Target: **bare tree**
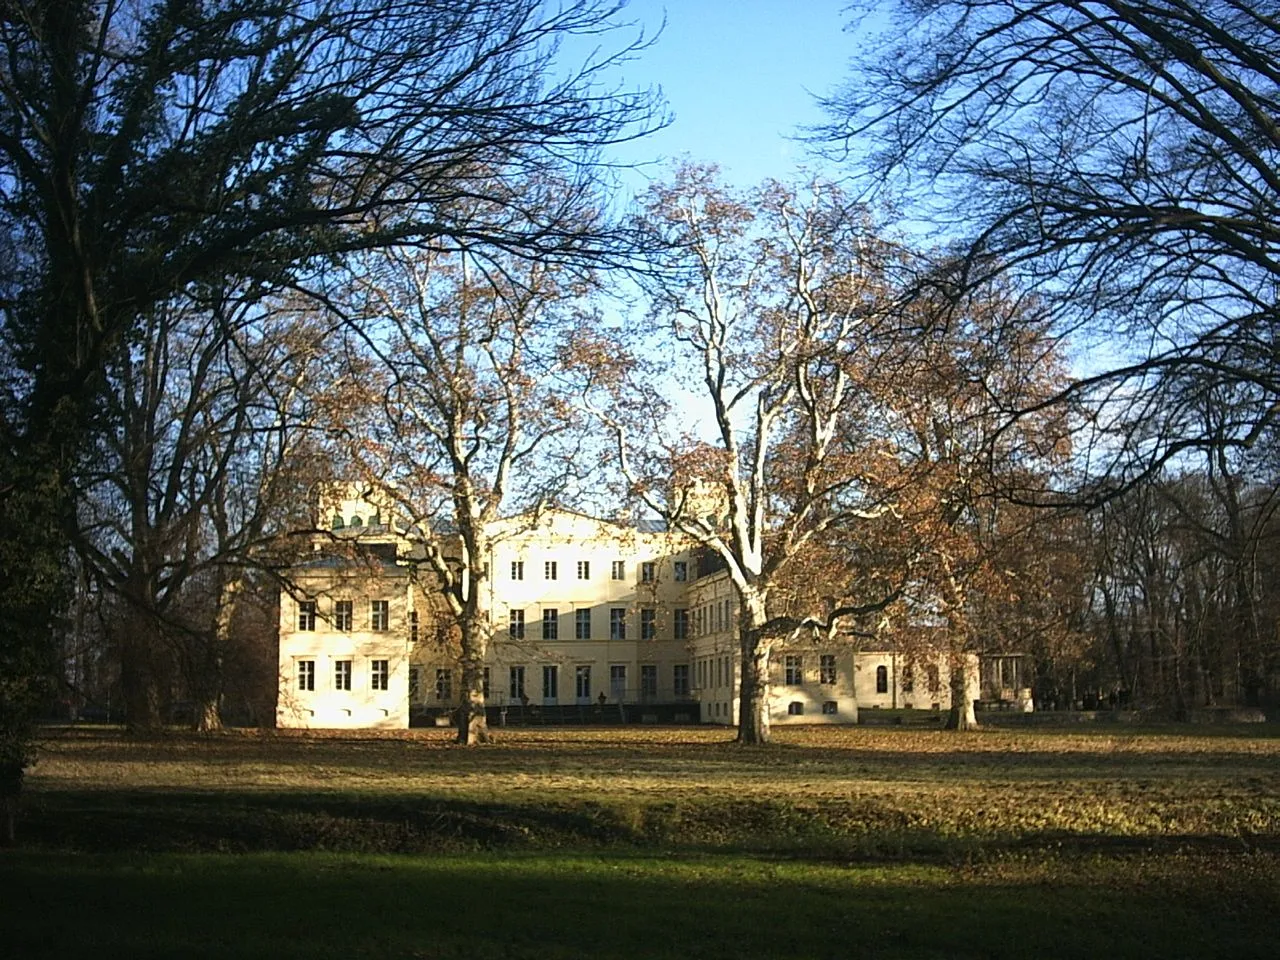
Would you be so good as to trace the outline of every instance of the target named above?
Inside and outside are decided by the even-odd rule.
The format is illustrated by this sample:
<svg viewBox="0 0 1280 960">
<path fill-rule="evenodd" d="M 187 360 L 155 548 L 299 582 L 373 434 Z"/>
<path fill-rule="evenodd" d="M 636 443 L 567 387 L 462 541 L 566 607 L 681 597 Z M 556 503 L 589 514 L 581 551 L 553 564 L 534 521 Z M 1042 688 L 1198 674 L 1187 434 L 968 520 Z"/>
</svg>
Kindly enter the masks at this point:
<svg viewBox="0 0 1280 960">
<path fill-rule="evenodd" d="M 18 662 L 35 662 L 18 642 L 49 646 L 50 620 L 66 592 L 44 572 L 59 569 L 75 524 L 80 478 L 99 438 L 115 429 L 104 403 L 107 371 L 158 308 L 198 283 L 266 293 L 296 283 L 351 251 L 414 243 L 438 249 L 483 246 L 540 261 L 616 255 L 619 236 L 602 217 L 583 219 L 582 209 L 600 209 L 598 148 L 643 132 L 655 123 L 655 97 L 606 85 L 608 70 L 644 45 L 639 38 L 573 67 L 559 57 L 559 40 L 613 33 L 618 8 L 593 0 L 548 4 L 535 0 L 311 0 L 302 3 L 169 0 L 13 0 L 0 19 L 0 351 L 4 395 L 0 396 L 0 533 L 5 539 L 0 580 L 26 586 L 0 614 L 0 641 Z M 558 171 L 572 188 L 557 204 L 531 203 L 512 183 Z M 480 194 L 494 201 L 484 222 L 451 220 L 449 203 Z"/>
<path fill-rule="evenodd" d="M 374 357 L 365 405 L 381 414 L 365 434 L 352 438 L 351 459 L 360 475 L 411 520 L 422 587 L 436 595 L 459 640 L 464 702 L 457 719 L 457 741 L 471 745 L 488 741 L 483 668 L 493 633 L 488 567 L 494 544 L 535 520 L 542 507 L 571 494 L 584 466 L 576 455 L 584 420 L 571 405 L 570 381 L 580 360 L 571 347 L 579 313 L 573 299 L 585 289 L 575 274 L 551 266 L 508 261 L 503 272 L 486 272 L 472 256 L 432 256 L 410 250 L 388 250 L 361 258 L 342 299 L 348 320 L 360 329 Z"/>
<path fill-rule="evenodd" d="M 997 0 L 932 0 L 898 6 L 893 39 L 862 58 L 847 87 L 825 101 L 831 121 L 816 137 L 902 191 L 921 221 L 936 223 L 964 248 L 975 284 L 993 271 L 1010 274 L 1054 307 L 1062 331 L 1076 331 L 1076 350 L 1098 344 L 1090 366 L 1063 394 L 1091 411 L 1098 439 L 1088 465 L 1104 496 L 1158 470 L 1185 451 L 1199 447 L 1252 445 L 1277 416 L 1280 385 L 1274 360 L 1280 207 L 1280 31 L 1270 6 L 1248 0 L 1095 0 L 1022 4 Z M 1205 433 L 1199 410 L 1221 385 L 1238 392 L 1227 422 Z"/>
<path fill-rule="evenodd" d="M 288 528 L 288 513 L 307 501 L 306 452 L 318 443 L 306 409 L 307 398 L 330 380 L 327 352 L 329 332 L 282 304 L 273 306 L 220 291 L 209 291 L 198 301 L 176 299 L 155 310 L 145 323 L 140 341 L 111 364 L 106 410 L 119 429 L 100 440 L 95 458 L 82 474 L 83 497 L 74 544 L 98 588 L 120 597 L 118 621 L 108 625 L 120 663 L 128 721 L 136 729 L 161 723 L 166 673 L 179 673 L 191 697 L 200 703 L 195 719 L 204 730 L 219 726 L 217 704 L 221 690 L 221 652 L 229 647 L 231 625 L 248 571 L 260 562 L 258 554 L 278 530 Z M 209 603 L 195 603 L 195 594 L 209 595 Z"/>
<path fill-rule="evenodd" d="M 679 531 L 705 545 L 724 563 L 738 593 L 741 672 L 738 739 L 750 744 L 769 740 L 768 686 L 773 646 L 802 629 L 832 631 L 842 619 L 884 608 L 897 594 L 891 589 L 870 597 L 858 596 L 865 584 L 843 583 L 815 609 L 798 612 L 773 601 L 790 563 L 836 533 L 856 541 L 859 529 L 892 513 L 899 472 L 875 411 L 878 403 L 860 373 L 898 340 L 898 317 L 891 309 L 891 274 L 899 252 L 874 234 L 864 213 L 832 187 L 816 183 L 802 191 L 771 184 L 749 199 L 720 187 L 712 170 L 685 166 L 670 185 L 652 189 L 644 217 L 657 249 L 667 251 L 646 283 L 653 326 L 665 333 L 667 346 L 642 348 L 659 361 L 632 369 L 627 387 L 607 384 L 620 399 L 606 413 L 632 493 Z M 707 438 L 690 431 L 671 436 L 672 400 L 663 373 L 675 370 L 677 383 L 708 410 Z"/>
</svg>

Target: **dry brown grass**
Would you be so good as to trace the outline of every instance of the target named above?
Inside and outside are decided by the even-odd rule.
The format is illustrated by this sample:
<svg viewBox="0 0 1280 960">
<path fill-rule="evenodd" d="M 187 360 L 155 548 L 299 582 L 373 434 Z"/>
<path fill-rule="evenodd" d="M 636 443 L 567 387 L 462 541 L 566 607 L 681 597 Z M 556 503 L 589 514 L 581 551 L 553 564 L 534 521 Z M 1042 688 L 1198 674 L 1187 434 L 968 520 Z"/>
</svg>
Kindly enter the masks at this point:
<svg viewBox="0 0 1280 960">
<path fill-rule="evenodd" d="M 472 750 L 453 745 L 448 730 L 383 733 L 236 732 L 210 738 L 181 734 L 137 741 L 103 730 L 63 730 L 50 735 L 29 781 L 32 795 L 56 804 L 59 795 L 79 798 L 127 793 L 196 795 L 211 801 L 258 797 L 357 798 L 367 803 L 485 805 L 504 809 L 604 810 L 626 835 L 668 842 L 734 843 L 758 834 L 855 839 L 896 837 L 898 843 L 1074 842 L 1107 840 L 1237 843 L 1244 849 L 1280 846 L 1280 738 L 1227 732 L 1112 731 L 985 731 L 961 736 L 933 730 L 835 727 L 779 730 L 776 743 L 762 750 L 737 746 L 722 728 L 507 729 L 495 745 Z"/>
</svg>

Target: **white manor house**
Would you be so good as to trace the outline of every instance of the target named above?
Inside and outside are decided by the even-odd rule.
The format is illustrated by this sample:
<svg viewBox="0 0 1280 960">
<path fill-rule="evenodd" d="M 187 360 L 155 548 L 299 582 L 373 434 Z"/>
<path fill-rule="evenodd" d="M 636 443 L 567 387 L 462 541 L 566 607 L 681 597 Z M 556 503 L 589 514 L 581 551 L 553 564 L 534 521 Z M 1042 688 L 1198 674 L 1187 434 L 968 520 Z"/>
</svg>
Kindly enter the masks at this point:
<svg viewBox="0 0 1280 960">
<path fill-rule="evenodd" d="M 483 583 L 494 628 L 485 674 L 491 723 L 596 721 L 737 723 L 737 595 L 727 573 L 688 540 L 649 524 L 613 522 L 557 509 L 531 522 L 506 521 L 496 538 Z M 462 700 L 457 648 L 433 593 L 434 577 L 423 567 L 422 582 L 415 582 L 415 531 L 354 486 L 320 504 L 320 525 L 331 533 L 314 538 L 314 559 L 294 566 L 280 603 L 277 726 L 312 728 L 406 728 L 413 722 L 442 722 Z M 945 710 L 951 706 L 945 661 L 908 664 L 892 650 L 856 652 L 845 642 L 827 647 L 806 643 L 775 654 L 770 689 L 771 723 L 855 723 L 860 709 L 895 708 Z M 971 694 L 978 698 L 978 658 L 972 657 Z"/>
</svg>

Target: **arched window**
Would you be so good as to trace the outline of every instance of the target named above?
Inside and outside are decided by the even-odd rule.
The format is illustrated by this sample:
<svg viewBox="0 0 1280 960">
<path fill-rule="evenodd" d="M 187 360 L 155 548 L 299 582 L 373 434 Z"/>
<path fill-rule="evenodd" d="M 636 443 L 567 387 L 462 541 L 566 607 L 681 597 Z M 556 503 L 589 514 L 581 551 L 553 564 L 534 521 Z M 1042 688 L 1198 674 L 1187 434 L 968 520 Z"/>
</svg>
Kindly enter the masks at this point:
<svg viewBox="0 0 1280 960">
<path fill-rule="evenodd" d="M 883 694 L 888 692 L 888 668 L 882 665 L 876 668 L 876 693 Z"/>
<path fill-rule="evenodd" d="M 332 530 L 340 530 L 344 528 L 344 522 L 341 516 L 335 514 L 332 521 Z"/>
<path fill-rule="evenodd" d="M 359 528 L 363 526 L 363 522 L 359 516 L 353 516 L 348 525 L 352 528 Z"/>
</svg>

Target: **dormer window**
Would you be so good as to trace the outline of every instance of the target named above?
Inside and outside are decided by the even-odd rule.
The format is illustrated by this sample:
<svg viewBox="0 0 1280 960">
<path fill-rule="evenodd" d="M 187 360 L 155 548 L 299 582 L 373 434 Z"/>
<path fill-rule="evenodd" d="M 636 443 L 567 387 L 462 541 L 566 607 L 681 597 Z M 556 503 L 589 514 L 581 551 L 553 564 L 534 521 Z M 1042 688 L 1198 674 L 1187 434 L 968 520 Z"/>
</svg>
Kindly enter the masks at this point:
<svg viewBox="0 0 1280 960">
<path fill-rule="evenodd" d="M 344 523 L 343 518 L 339 515 L 335 515 L 333 518 L 331 528 L 336 531 L 344 529 Z"/>
<path fill-rule="evenodd" d="M 363 522 L 359 516 L 353 516 L 349 522 L 349 526 L 354 529 L 355 528 L 359 528 L 363 526 Z"/>
</svg>

